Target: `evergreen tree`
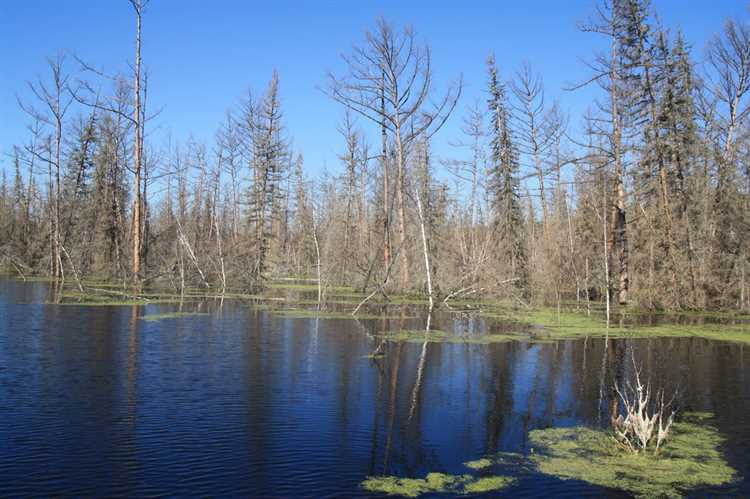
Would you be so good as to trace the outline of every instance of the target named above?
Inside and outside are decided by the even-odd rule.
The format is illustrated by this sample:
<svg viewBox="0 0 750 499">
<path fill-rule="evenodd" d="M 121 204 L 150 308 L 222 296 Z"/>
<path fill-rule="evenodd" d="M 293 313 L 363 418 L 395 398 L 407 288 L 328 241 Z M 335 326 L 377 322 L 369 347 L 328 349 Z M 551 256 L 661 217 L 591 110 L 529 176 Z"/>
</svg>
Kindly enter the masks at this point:
<svg viewBox="0 0 750 499">
<path fill-rule="evenodd" d="M 500 265 L 508 269 L 509 279 L 514 279 L 515 286 L 526 299 L 529 295 L 528 282 L 528 272 L 524 240 L 524 221 L 520 197 L 519 166 L 518 152 L 514 144 L 509 124 L 510 120 L 505 85 L 499 81 L 494 56 L 491 55 L 487 61 L 489 78 L 488 87 L 488 107 L 490 115 L 490 157 L 489 184 L 494 212 L 494 228 Z"/>
</svg>

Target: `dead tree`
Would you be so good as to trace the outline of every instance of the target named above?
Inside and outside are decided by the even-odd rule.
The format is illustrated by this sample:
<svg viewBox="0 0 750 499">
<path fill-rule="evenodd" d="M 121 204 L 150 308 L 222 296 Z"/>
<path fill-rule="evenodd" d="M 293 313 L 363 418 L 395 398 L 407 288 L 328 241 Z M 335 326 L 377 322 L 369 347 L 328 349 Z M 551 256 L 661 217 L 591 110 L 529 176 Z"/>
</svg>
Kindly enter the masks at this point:
<svg viewBox="0 0 750 499">
<path fill-rule="evenodd" d="M 343 56 L 348 73 L 340 78 L 330 73 L 327 92 L 331 98 L 382 127 L 385 145 L 385 134 L 389 132 L 395 148 L 395 191 L 398 220 L 397 230 L 402 257 L 402 285 L 405 289 L 409 285 L 409 261 L 406 246 L 406 164 L 410 146 L 420 136 L 430 137 L 442 127 L 457 103 L 462 87 L 461 78 L 440 98 L 433 102 L 433 79 L 430 49 L 419 45 L 413 30 L 409 26 L 400 32 L 395 29 L 383 19 L 377 19 L 375 31 L 366 31 L 364 45 L 354 48 L 352 54 Z"/>
<path fill-rule="evenodd" d="M 598 83 L 607 93 L 608 103 L 600 105 L 600 109 L 607 117 L 609 129 L 600 132 L 607 135 L 610 148 L 608 152 L 609 162 L 612 166 L 614 183 L 613 187 L 614 197 L 611 208 L 611 228 L 608 242 L 610 259 L 616 245 L 618 249 L 619 273 L 618 299 L 621 305 L 628 304 L 630 283 L 629 264 L 629 252 L 626 211 L 625 168 L 626 145 L 623 128 L 627 111 L 626 106 L 628 98 L 624 77 L 622 46 L 623 34 L 623 2 L 603 0 L 596 10 L 597 17 L 590 22 L 581 26 L 582 31 L 603 35 L 609 39 L 609 56 L 600 55 L 590 66 L 594 71 L 594 75 L 585 82 L 572 88 L 580 88 L 594 82 Z"/>
<path fill-rule="evenodd" d="M 43 154 L 35 147 L 27 148 L 27 152 L 42 161 L 48 163 L 50 172 L 51 227 L 51 275 L 56 280 L 61 279 L 63 275 L 61 245 L 60 213 L 61 193 L 61 182 L 63 130 L 65 116 L 73 101 L 68 92 L 70 76 L 65 70 L 65 56 L 59 54 L 55 59 L 50 58 L 47 62 L 51 75 L 51 82 L 46 82 L 40 79 L 36 82 L 29 82 L 28 87 L 32 94 L 36 98 L 41 109 L 29 104 L 24 103 L 19 100 L 20 107 L 37 123 L 41 123 L 52 129 L 51 135 L 48 141 L 47 155 Z M 54 182 L 52 178 L 54 172 Z"/>
<path fill-rule="evenodd" d="M 134 285 L 138 286 L 140 282 L 141 266 L 141 259 L 143 247 L 143 207 L 141 178 L 142 172 L 143 150 L 144 118 L 142 111 L 141 66 L 141 48 L 142 14 L 149 0 L 128 0 L 135 11 L 136 21 L 135 58 L 133 79 L 134 106 L 133 110 L 134 140 L 134 191 L 135 195 L 133 207 L 132 232 L 132 277 Z"/>
</svg>

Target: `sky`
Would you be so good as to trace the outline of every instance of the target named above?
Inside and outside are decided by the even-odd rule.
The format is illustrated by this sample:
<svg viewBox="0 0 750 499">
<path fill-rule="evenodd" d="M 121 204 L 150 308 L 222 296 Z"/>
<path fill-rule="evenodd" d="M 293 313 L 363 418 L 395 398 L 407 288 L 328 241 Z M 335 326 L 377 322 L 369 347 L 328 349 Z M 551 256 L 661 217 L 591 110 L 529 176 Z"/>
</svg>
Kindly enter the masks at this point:
<svg viewBox="0 0 750 499">
<path fill-rule="evenodd" d="M 589 72 L 585 64 L 602 46 L 603 40 L 576 28 L 592 14 L 595 0 L 453 1 L 330 1 L 152 0 L 143 18 L 143 62 L 149 73 L 149 109 L 162 109 L 158 117 L 147 125 L 150 143 L 157 147 L 167 143 L 167 138 L 183 143 L 190 138 L 210 144 L 228 109 L 235 108 L 247 91 L 262 92 L 275 68 L 279 73 L 283 113 L 296 151 L 304 153 L 306 170 L 313 175 L 325 169 L 335 173 L 343 143 L 337 128 L 343 114 L 341 106 L 331 101 L 320 89 L 325 86 L 327 72 L 342 73 L 341 55 L 363 40 L 363 34 L 379 15 L 399 26 L 411 24 L 420 39 L 431 47 L 438 91 L 462 74 L 465 86 L 457 111 L 433 141 L 434 153 L 445 158 L 460 154 L 450 144 L 460 139 L 461 118 L 467 105 L 484 98 L 485 64 L 488 53 L 494 52 L 501 74 L 510 77 L 524 61 L 543 76 L 548 100 L 559 99 L 562 108 L 570 113 L 573 126 L 599 92 L 594 88 L 569 93 L 564 87 L 585 80 Z M 25 141 L 27 118 L 20 110 L 16 99 L 29 100 L 27 82 L 46 75 L 45 59 L 63 50 L 111 73 L 126 70 L 133 60 L 135 23 L 132 8 L 126 0 L 0 0 L 0 166 L 9 169 L 11 147 Z M 664 25 L 684 31 L 697 61 L 703 60 L 705 44 L 728 17 L 750 19 L 748 0 L 651 0 Z M 70 58 L 69 70 L 76 71 L 76 63 Z"/>
</svg>

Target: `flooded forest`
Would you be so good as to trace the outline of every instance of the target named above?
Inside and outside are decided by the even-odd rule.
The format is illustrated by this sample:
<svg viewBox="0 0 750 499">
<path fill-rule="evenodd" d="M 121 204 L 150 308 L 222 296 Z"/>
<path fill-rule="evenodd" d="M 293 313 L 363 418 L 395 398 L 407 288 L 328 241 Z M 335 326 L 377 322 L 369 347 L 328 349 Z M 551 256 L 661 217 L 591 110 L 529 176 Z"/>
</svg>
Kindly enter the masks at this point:
<svg viewBox="0 0 750 499">
<path fill-rule="evenodd" d="M 441 68 L 416 18 L 411 25 L 379 16 L 340 49 L 338 60 L 311 77 L 319 98 L 335 108 L 339 119 L 317 125 L 338 131 L 334 164 L 310 164 L 294 139 L 308 132 L 288 126 L 284 65 L 264 77 L 265 85 L 225 98 L 226 111 L 209 141 L 165 135 L 158 122 L 162 105 L 152 95 L 149 76 L 161 70 L 144 56 L 155 37 L 149 19 L 158 0 L 117 0 L 132 29 L 127 61 L 87 60 L 71 46 L 49 55 L 36 75 L 16 75 L 24 138 L 0 158 L 0 442 L 0 496 L 173 496 L 352 497 L 399 496 L 620 497 L 747 496 L 750 492 L 750 196 L 750 12 L 717 25 L 709 41 L 699 45 L 660 19 L 656 0 L 599 0 L 577 27 L 593 49 L 570 57 L 587 72 L 561 89 L 545 87 L 544 66 L 509 64 L 487 47 L 480 82 Z M 581 113 L 569 113 L 565 100 L 582 92 L 593 97 Z M 468 98 L 466 88 L 481 89 L 480 98 Z"/>
</svg>

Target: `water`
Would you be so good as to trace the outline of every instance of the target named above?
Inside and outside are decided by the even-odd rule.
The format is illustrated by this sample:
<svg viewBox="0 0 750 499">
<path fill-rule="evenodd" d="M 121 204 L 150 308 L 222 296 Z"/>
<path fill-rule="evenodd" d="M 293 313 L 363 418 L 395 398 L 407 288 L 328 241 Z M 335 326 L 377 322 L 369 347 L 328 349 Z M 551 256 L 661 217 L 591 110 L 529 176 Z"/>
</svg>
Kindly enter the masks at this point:
<svg viewBox="0 0 750 499">
<path fill-rule="evenodd" d="M 138 320 L 142 314 L 173 310 L 173 306 L 121 307 L 58 306 L 46 304 L 46 285 L 0 280 L 0 496 L 122 496 L 165 495 L 351 497 L 369 495 L 358 486 L 368 475 L 389 474 L 419 478 L 432 471 L 466 473 L 462 463 L 496 451 L 528 452 L 527 436 L 530 429 L 606 422 L 608 388 L 613 378 L 627 371 L 630 351 L 654 380 L 670 390 L 679 389 L 683 409 L 715 412 L 717 427 L 728 440 L 724 453 L 730 463 L 742 476 L 750 476 L 750 357 L 747 346 L 699 339 L 669 339 L 609 342 L 607 350 L 603 340 L 488 344 L 387 344 L 384 358 L 366 358 L 378 344 L 370 333 L 386 329 L 419 327 L 419 319 L 363 321 L 285 318 L 229 301 L 209 315 L 152 322 Z M 624 493 L 527 472 L 504 494 L 515 497 L 586 496 L 626 497 Z M 746 478 L 728 488 L 694 492 L 698 495 L 750 495 L 750 480 Z M 436 317 L 436 327 L 494 328 L 472 319 Z"/>
</svg>

